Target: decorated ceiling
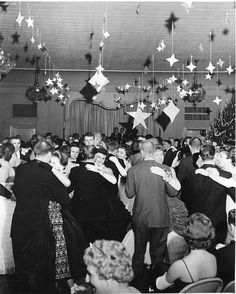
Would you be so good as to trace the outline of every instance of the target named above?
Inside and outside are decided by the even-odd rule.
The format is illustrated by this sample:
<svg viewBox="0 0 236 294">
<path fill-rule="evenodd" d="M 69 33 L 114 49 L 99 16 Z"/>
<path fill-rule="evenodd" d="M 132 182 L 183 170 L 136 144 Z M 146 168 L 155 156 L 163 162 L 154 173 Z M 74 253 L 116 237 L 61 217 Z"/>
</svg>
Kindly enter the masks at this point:
<svg viewBox="0 0 236 294">
<path fill-rule="evenodd" d="M 96 2 L 88 1 L 28 2 L 0 2 L 0 42 L 3 50 L 15 56 L 17 61 L 16 68 L 35 68 L 35 55 L 43 56 L 40 60 L 40 67 L 53 67 L 60 70 L 79 71 L 94 69 L 101 62 L 106 71 L 142 71 L 150 66 L 153 56 L 155 69 L 160 72 L 181 70 L 183 65 L 188 66 L 192 60 L 193 65 L 197 65 L 197 71 L 206 70 L 211 60 L 214 65 L 221 59 L 224 63 L 218 70 L 225 70 L 230 65 L 235 66 L 235 2 L 216 2 L 197 2 L 187 0 L 171 2 L 167 1 L 141 2 Z"/>
</svg>

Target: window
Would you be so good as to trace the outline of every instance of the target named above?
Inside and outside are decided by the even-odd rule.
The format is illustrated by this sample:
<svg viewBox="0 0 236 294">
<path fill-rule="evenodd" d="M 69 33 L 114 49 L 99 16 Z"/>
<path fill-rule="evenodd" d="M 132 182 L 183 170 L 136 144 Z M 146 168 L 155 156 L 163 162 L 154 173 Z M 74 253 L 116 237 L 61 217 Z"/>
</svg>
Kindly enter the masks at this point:
<svg viewBox="0 0 236 294">
<path fill-rule="evenodd" d="M 210 111 L 209 107 L 185 107 L 185 120 L 210 120 Z"/>
</svg>

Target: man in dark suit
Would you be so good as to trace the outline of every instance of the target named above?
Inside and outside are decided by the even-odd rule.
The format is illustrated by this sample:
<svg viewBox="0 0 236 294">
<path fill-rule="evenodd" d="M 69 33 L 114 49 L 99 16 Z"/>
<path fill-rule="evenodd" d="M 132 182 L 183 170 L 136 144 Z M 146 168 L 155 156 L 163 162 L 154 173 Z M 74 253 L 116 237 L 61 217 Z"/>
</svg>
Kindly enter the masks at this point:
<svg viewBox="0 0 236 294">
<path fill-rule="evenodd" d="M 233 209 L 229 211 L 228 216 L 228 231 L 231 238 L 231 242 L 227 245 L 217 250 L 215 254 L 217 261 L 217 277 L 221 278 L 223 281 L 225 286 L 231 281 L 235 280 L 235 228 L 235 213 L 236 209 Z"/>
<path fill-rule="evenodd" d="M 200 154 L 200 150 L 202 143 L 199 137 L 194 137 L 190 140 L 189 145 L 189 146 L 191 153 L 186 158 L 182 158 L 180 162 L 178 170 L 177 177 L 181 184 L 181 199 L 185 204 L 186 208 L 189 209 L 190 207 L 191 196 L 191 192 L 190 192 L 192 188 L 193 178 L 195 175 L 195 170 L 198 168 L 197 163 Z"/>
<path fill-rule="evenodd" d="M 18 159 L 19 157 L 20 161 L 20 163 L 24 163 L 30 161 L 29 153 L 27 152 L 30 150 L 21 148 L 21 142 L 20 137 L 19 139 L 16 135 L 16 137 L 11 137 L 10 139 L 10 143 L 13 144 L 13 145 L 15 149 L 15 153 Z"/>
<path fill-rule="evenodd" d="M 62 206 L 69 206 L 70 199 L 65 188 L 54 175 L 51 170 L 51 166 L 48 164 L 52 155 L 53 147 L 47 142 L 37 142 L 34 148 L 36 159 L 28 163 L 20 165 L 16 169 L 13 191 L 16 198 L 16 207 L 13 216 L 11 232 L 13 252 L 16 268 L 16 275 L 18 290 L 23 291 L 20 293 L 40 293 L 47 293 L 51 291 L 55 291 L 55 241 L 52 233 L 48 215 L 48 209 L 49 201 L 55 201 Z"/>
<path fill-rule="evenodd" d="M 144 264 L 144 256 L 146 251 L 146 247 L 148 240 L 150 243 L 150 256 L 153 265 L 155 265 L 159 262 L 163 261 L 165 249 L 166 247 L 169 224 L 169 213 L 166 195 L 167 192 L 170 196 L 174 196 L 178 193 L 167 182 L 163 181 L 162 176 L 153 174 L 151 171 L 151 167 L 158 166 L 156 167 L 165 168 L 162 164 L 157 163 L 154 159 L 154 143 L 150 140 L 146 140 L 141 142 L 140 143 L 140 148 L 144 157 L 143 161 L 129 169 L 128 172 L 126 184 L 126 194 L 129 199 L 135 197 L 135 200 L 133 210 L 133 218 L 135 242 L 135 249 L 133 257 L 133 268 L 135 275 L 136 275 L 142 272 Z"/>
<path fill-rule="evenodd" d="M 165 153 L 163 163 L 164 165 L 171 166 L 172 163 L 174 159 L 175 155 L 175 153 L 172 148 L 172 144 L 170 140 L 164 140 L 163 143 Z"/>
<path fill-rule="evenodd" d="M 197 212 L 203 213 L 211 219 L 212 223 L 215 228 L 216 232 L 215 242 L 223 243 L 225 239 L 227 231 L 227 224 L 226 219 L 227 219 L 225 210 L 226 204 L 226 197 L 228 193 L 232 197 L 234 197 L 234 193 L 233 189 L 229 189 L 212 180 L 212 179 L 201 174 L 194 174 L 192 178 L 191 186 L 189 190 L 189 205 L 188 209 L 190 214 Z M 209 168 L 214 169 L 218 172 L 220 176 L 227 178 L 232 177 L 231 173 L 222 170 L 215 165 L 214 160 L 215 150 L 214 146 L 209 144 L 202 147 L 200 154 L 203 164 L 201 168 L 205 170 Z"/>
</svg>

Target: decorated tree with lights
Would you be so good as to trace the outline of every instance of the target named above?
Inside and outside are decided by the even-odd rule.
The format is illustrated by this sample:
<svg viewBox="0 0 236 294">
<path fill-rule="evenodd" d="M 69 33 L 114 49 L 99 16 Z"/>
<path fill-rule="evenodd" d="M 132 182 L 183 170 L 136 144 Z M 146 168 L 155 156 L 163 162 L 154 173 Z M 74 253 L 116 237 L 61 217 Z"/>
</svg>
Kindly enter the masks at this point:
<svg viewBox="0 0 236 294">
<path fill-rule="evenodd" d="M 216 117 L 213 122 L 210 126 L 209 138 L 213 141 L 217 142 L 219 144 L 230 144 L 234 145 L 235 143 L 235 89 L 233 89 L 229 92 L 233 94 L 230 100 L 224 108 L 224 109 L 218 111 Z"/>
</svg>

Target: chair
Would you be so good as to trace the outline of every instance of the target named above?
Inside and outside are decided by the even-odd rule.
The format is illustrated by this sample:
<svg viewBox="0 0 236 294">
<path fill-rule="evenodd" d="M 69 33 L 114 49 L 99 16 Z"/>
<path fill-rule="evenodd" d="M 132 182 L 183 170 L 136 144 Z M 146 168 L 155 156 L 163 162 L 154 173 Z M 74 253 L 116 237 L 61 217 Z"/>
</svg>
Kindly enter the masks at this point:
<svg viewBox="0 0 236 294">
<path fill-rule="evenodd" d="M 225 292 L 230 293 L 235 293 L 235 281 L 232 281 L 228 283 L 223 290 L 224 293 L 227 293 Z"/>
<path fill-rule="evenodd" d="M 222 291 L 223 283 L 223 281 L 219 278 L 206 278 L 208 279 L 203 279 L 196 282 L 190 284 L 184 287 L 179 293 L 217 293 Z"/>
</svg>

